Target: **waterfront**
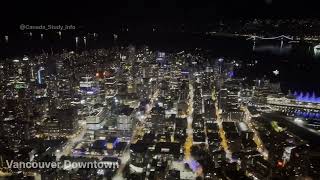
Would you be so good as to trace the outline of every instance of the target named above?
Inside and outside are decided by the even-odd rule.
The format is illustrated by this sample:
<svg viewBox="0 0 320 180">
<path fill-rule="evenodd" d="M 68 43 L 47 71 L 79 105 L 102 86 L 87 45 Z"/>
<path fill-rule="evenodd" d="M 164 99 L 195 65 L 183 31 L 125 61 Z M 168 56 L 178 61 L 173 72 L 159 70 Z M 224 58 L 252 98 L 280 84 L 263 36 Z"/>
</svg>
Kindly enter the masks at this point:
<svg viewBox="0 0 320 180">
<path fill-rule="evenodd" d="M 253 51 L 253 41 L 249 40 L 245 37 L 231 36 L 214 36 L 201 33 L 142 33 L 138 32 L 132 33 L 119 33 L 117 40 L 114 40 L 113 33 L 109 33 L 99 34 L 95 39 L 91 33 L 69 33 L 62 32 L 61 39 L 57 33 L 49 33 L 45 35 L 43 40 L 40 39 L 40 34 L 35 32 L 31 38 L 28 34 L 21 34 L 10 37 L 9 43 L 0 42 L 1 52 L 3 61 L 7 57 L 15 57 L 18 55 L 28 55 L 32 53 L 49 53 L 60 52 L 64 50 L 71 50 L 75 48 L 80 52 L 86 49 L 107 48 L 115 45 L 120 47 L 124 47 L 132 44 L 138 47 L 148 46 L 152 50 L 158 51 L 175 52 L 185 51 L 202 53 L 207 54 L 207 63 L 212 64 L 216 58 L 222 57 L 228 59 L 233 59 L 247 63 L 250 62 L 255 64 L 254 68 L 248 69 L 242 69 L 238 72 L 236 72 L 236 76 L 241 76 L 253 79 L 262 78 L 270 79 L 281 83 L 281 88 L 285 94 L 290 90 L 293 91 L 315 93 L 320 95 L 320 79 L 316 78 L 318 74 L 318 69 L 320 69 L 320 60 L 314 55 L 313 48 L 317 43 L 304 42 L 294 43 L 285 42 L 281 49 L 279 40 L 265 40 L 257 41 Z M 277 69 L 280 73 L 279 76 L 274 76 L 273 71 Z M 82 37 L 87 37 L 87 44 L 85 48 Z M 76 48 L 75 38 L 77 36 L 80 40 Z"/>
</svg>

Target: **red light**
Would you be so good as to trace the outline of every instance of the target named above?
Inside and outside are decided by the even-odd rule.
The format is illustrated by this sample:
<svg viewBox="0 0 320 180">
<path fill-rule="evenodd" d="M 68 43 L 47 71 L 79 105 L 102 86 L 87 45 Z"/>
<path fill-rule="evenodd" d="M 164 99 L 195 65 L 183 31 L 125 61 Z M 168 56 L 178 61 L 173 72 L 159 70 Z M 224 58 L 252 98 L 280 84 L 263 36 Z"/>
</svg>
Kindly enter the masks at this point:
<svg viewBox="0 0 320 180">
<path fill-rule="evenodd" d="M 284 167 L 284 163 L 283 162 L 279 160 L 277 163 L 277 167 L 282 167 L 280 168 Z"/>
</svg>

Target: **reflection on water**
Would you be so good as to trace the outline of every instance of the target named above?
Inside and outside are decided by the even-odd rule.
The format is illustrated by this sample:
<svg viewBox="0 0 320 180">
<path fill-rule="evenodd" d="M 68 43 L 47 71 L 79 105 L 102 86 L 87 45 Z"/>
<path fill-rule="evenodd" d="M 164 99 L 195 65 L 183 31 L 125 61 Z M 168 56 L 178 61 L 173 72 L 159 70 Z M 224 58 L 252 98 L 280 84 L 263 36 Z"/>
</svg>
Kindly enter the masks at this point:
<svg viewBox="0 0 320 180">
<path fill-rule="evenodd" d="M 276 46 L 278 45 L 261 45 L 255 46 L 254 51 L 257 52 L 267 52 L 277 55 L 283 54 L 287 54 L 291 52 L 292 48 L 292 45 L 290 44 L 286 44 L 281 47 L 280 45 Z"/>
<path fill-rule="evenodd" d="M 315 46 L 314 46 L 313 50 L 315 58 L 316 57 L 320 57 L 320 44 Z"/>
</svg>

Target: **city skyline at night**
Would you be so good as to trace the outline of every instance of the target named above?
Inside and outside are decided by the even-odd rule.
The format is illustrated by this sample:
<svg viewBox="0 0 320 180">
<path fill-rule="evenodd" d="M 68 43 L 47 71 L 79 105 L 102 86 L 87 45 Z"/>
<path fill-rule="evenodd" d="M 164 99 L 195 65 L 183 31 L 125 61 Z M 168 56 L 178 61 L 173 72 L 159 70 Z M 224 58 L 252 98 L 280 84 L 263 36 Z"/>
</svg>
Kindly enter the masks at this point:
<svg viewBox="0 0 320 180">
<path fill-rule="evenodd" d="M 52 179 L 133 180 L 223 180 L 227 179 L 238 180 L 318 179 L 320 172 L 320 81 L 319 77 L 320 61 L 320 22 L 318 8 L 311 3 L 269 0 L 248 1 L 198 2 L 170 1 L 152 2 L 142 1 L 93 3 L 55 2 L 44 4 L 24 2 L 18 5 L 7 5 L 0 14 L 4 19 L 0 34 L 0 179 L 23 179 L 46 180 Z"/>
</svg>

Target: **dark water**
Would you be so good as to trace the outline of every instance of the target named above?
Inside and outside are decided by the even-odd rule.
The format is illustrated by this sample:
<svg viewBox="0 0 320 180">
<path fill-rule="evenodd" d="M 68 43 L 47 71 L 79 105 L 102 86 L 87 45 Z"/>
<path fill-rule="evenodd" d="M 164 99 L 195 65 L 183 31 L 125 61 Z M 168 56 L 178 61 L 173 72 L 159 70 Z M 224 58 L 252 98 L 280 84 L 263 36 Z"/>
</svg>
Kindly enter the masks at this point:
<svg viewBox="0 0 320 180">
<path fill-rule="evenodd" d="M 213 62 L 216 58 L 221 57 L 228 59 L 240 60 L 244 62 L 257 62 L 253 69 L 240 69 L 236 75 L 241 76 L 248 76 L 252 79 L 265 77 L 270 78 L 274 81 L 280 81 L 283 92 L 292 91 L 314 92 L 320 96 L 320 78 L 319 74 L 320 64 L 320 59 L 314 56 L 313 49 L 315 44 L 302 42 L 290 44 L 286 41 L 280 49 L 280 41 L 257 41 L 253 51 L 253 42 L 240 37 L 212 36 L 196 33 L 118 33 L 118 41 L 114 42 L 113 37 L 113 33 L 109 32 L 102 33 L 98 33 L 98 37 L 94 40 L 93 36 L 86 33 L 72 32 L 63 32 L 60 39 L 57 32 L 44 33 L 44 37 L 42 41 L 39 32 L 34 32 L 31 38 L 26 34 L 9 34 L 9 43 L 4 42 L 4 37 L 1 37 L 0 46 L 0 56 L 2 61 L 6 58 L 11 58 L 24 55 L 30 55 L 34 53 L 47 52 L 58 52 L 63 49 L 70 50 L 76 50 L 75 40 L 75 36 L 79 36 L 79 43 L 77 48 L 78 52 L 84 49 L 83 37 L 87 36 L 87 49 L 98 48 L 106 48 L 116 45 L 125 46 L 132 44 L 137 46 L 148 45 L 151 49 L 169 52 L 178 52 L 182 50 L 189 51 L 194 51 L 195 48 L 202 48 L 208 55 L 209 60 Z M 278 69 L 280 73 L 277 77 L 271 72 Z"/>
</svg>

